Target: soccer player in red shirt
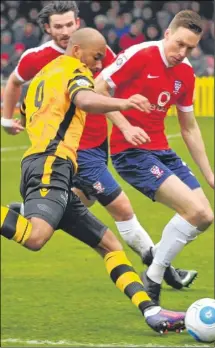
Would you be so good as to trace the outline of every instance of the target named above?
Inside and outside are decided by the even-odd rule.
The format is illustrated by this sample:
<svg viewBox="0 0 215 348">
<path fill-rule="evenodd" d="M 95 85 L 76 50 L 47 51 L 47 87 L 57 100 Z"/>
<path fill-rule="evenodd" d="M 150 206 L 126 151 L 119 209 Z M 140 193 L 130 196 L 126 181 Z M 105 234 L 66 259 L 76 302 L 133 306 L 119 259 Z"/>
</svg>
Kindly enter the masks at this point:
<svg viewBox="0 0 215 348">
<path fill-rule="evenodd" d="M 97 199 L 108 211 L 114 219 L 119 232 L 128 245 L 138 252 L 148 265 L 153 260 L 144 256 L 154 245 L 148 234 L 138 221 L 133 211 L 129 200 L 119 185 L 108 170 L 107 165 L 108 152 L 107 135 L 107 123 L 105 115 L 96 115 L 88 114 L 83 135 L 81 139 L 78 154 L 78 160 L 79 170 L 74 181 L 76 188 L 73 189 L 80 197 L 85 204 L 89 206 L 93 200 Z M 13 111 L 21 93 L 21 87 L 23 83 L 30 80 L 49 62 L 65 52 L 70 35 L 79 28 L 80 20 L 78 17 L 78 9 L 75 2 L 69 2 L 57 1 L 45 6 L 40 13 L 39 18 L 39 22 L 46 32 L 51 35 L 52 40 L 38 47 L 27 50 L 22 56 L 15 70 L 9 78 L 5 91 L 3 109 L 4 128 L 10 134 L 17 134 L 24 129 L 18 120 L 12 120 Z M 189 285 L 197 274 L 197 272 L 179 270 L 179 274 L 172 268 L 168 268 L 165 274 L 165 279 L 168 284 L 176 288 L 181 288 Z M 140 144 L 144 138 L 145 133 L 141 128 L 132 126 L 128 123 L 118 118 L 118 126 L 125 137 L 133 145 Z M 106 55 L 101 65 L 100 57 L 95 57 L 95 64 L 97 72 L 111 63 L 115 55 L 108 46 L 106 50 Z"/>
<path fill-rule="evenodd" d="M 153 300 L 158 303 L 164 272 L 170 263 L 186 244 L 194 240 L 213 223 L 213 213 L 209 203 L 200 185 L 191 170 L 169 146 L 165 133 L 164 120 L 171 105 L 176 104 L 182 137 L 193 159 L 198 166 L 208 184 L 214 189 L 214 175 L 210 166 L 200 131 L 193 112 L 193 99 L 195 78 L 193 70 L 187 58 L 192 49 L 199 43 L 202 33 L 202 24 L 200 16 L 192 11 L 186 10 L 178 13 L 171 22 L 164 35 L 164 39 L 160 41 L 148 42 L 133 46 L 120 54 L 110 66 L 103 70 L 97 80 L 97 91 L 106 93 L 111 90 L 115 92 L 114 96 L 124 98 L 136 93 L 143 95 L 148 99 L 151 105 L 151 110 L 150 114 L 133 110 L 122 113 L 132 125 L 140 127 L 148 134 L 151 140 L 137 146 L 133 146 L 126 141 L 117 127 L 113 126 L 110 144 L 111 148 L 111 155 L 114 167 L 123 179 L 135 188 L 154 201 L 159 202 L 174 210 L 176 214 L 164 228 L 161 241 L 153 251 L 154 255 L 153 262 L 142 277 L 148 291 Z"/>
</svg>

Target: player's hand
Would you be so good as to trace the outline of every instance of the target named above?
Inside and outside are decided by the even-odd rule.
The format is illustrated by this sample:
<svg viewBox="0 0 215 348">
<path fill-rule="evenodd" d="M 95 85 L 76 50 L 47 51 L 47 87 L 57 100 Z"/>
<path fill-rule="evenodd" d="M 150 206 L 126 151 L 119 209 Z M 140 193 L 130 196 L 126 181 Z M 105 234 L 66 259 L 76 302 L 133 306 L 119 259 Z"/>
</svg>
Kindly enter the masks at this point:
<svg viewBox="0 0 215 348">
<path fill-rule="evenodd" d="M 18 119 L 13 119 L 12 126 L 8 127 L 2 126 L 6 132 L 10 135 L 16 135 L 23 131 L 25 129 L 22 125 L 20 120 Z"/>
<path fill-rule="evenodd" d="M 211 174 L 207 179 L 207 181 L 210 186 L 210 187 L 214 189 L 214 174 Z"/>
<path fill-rule="evenodd" d="M 147 142 L 150 142 L 151 140 L 147 133 L 142 129 L 139 127 L 134 126 L 130 125 L 131 126 L 126 127 L 126 129 L 122 130 L 122 132 L 126 140 L 126 141 L 135 146 L 137 146 Z"/>
<path fill-rule="evenodd" d="M 133 108 L 143 112 L 150 113 L 151 104 L 150 104 L 149 100 L 145 97 L 141 95 L 138 94 L 134 94 L 136 95 L 132 95 L 129 99 L 128 97 L 127 102 L 125 101 L 122 111 L 123 110 L 133 109 Z"/>
</svg>

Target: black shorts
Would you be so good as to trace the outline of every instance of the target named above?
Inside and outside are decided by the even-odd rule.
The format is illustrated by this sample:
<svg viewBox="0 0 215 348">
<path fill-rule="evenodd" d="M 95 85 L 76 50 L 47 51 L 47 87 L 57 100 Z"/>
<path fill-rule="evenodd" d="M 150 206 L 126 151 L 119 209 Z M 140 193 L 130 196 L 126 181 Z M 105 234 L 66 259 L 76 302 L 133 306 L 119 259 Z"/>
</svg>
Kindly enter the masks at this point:
<svg viewBox="0 0 215 348">
<path fill-rule="evenodd" d="M 41 155 L 33 155 L 26 158 L 22 161 L 22 171 L 20 189 L 24 202 L 25 209 L 24 210 L 26 218 L 38 217 L 46 221 L 54 230 L 61 229 L 76 238 L 93 247 L 97 246 L 101 240 L 107 227 L 94 217 L 82 203 L 78 197 L 70 190 L 71 186 L 73 186 L 72 179 L 74 171 L 72 162 L 55 156 L 47 156 Z"/>
</svg>

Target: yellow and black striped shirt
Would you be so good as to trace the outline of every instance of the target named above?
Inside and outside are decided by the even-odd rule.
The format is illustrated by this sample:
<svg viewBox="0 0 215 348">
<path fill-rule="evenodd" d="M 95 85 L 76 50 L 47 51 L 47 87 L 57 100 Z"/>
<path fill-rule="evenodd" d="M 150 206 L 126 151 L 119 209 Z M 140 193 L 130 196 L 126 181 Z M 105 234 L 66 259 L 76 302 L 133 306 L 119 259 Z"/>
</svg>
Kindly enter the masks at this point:
<svg viewBox="0 0 215 348">
<path fill-rule="evenodd" d="M 70 158 L 73 162 L 76 169 L 77 167 L 76 158 L 76 154 L 85 123 L 86 113 L 75 106 L 73 100 L 77 92 L 81 90 L 93 90 L 94 86 L 94 81 L 91 71 L 77 59 L 64 55 L 62 55 L 45 66 L 34 78 L 31 82 L 25 99 L 21 107 L 21 112 L 26 118 L 26 128 L 31 142 L 31 146 L 25 153 L 23 158 L 33 154 L 44 153 L 51 154 L 65 159 Z"/>
</svg>

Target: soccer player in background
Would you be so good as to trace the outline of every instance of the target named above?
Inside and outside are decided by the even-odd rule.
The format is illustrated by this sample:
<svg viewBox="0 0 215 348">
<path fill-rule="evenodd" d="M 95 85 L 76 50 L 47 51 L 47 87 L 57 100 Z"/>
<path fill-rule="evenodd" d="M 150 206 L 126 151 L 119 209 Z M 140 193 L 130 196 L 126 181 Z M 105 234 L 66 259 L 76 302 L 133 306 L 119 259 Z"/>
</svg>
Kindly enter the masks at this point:
<svg viewBox="0 0 215 348">
<path fill-rule="evenodd" d="M 21 165 L 21 192 L 25 205 L 25 217 L 6 207 L 1 207 L 1 235 L 18 243 L 30 250 L 36 251 L 41 249 L 52 236 L 55 230 L 60 228 L 64 231 L 97 250 L 104 259 L 106 268 L 111 278 L 118 288 L 127 295 L 140 310 L 151 328 L 158 332 L 166 330 L 174 331 L 183 329 L 185 313 L 164 310 L 154 304 L 145 291 L 143 284 L 127 258 L 120 244 L 113 233 L 104 225 L 92 215 L 71 189 L 72 181 L 77 168 L 77 149 L 84 126 L 86 116 L 86 112 L 104 113 L 116 110 L 126 110 L 134 107 L 145 112 L 149 106 L 143 96 L 135 95 L 125 99 L 118 99 L 96 94 L 94 90 L 94 82 L 91 71 L 95 72 L 98 62 L 103 59 L 106 49 L 106 42 L 104 38 L 97 30 L 90 28 L 84 28 L 72 34 L 65 53 L 48 64 L 31 81 L 23 106 L 23 111 L 26 115 L 26 128 L 31 144 L 24 154 Z M 100 57 L 95 61 L 94 56 Z"/>
<path fill-rule="evenodd" d="M 115 90 L 115 96 L 123 98 L 128 97 L 134 93 L 138 93 L 147 97 L 151 105 L 151 113 L 148 114 L 134 110 L 123 112 L 124 116 L 134 125 L 141 127 L 148 135 L 152 141 L 134 147 L 128 143 L 117 128 L 113 126 L 110 143 L 112 161 L 115 168 L 122 178 L 139 191 L 154 201 L 159 202 L 174 210 L 176 214 L 164 228 L 161 240 L 153 251 L 154 257 L 153 262 L 142 276 L 147 290 L 153 300 L 158 303 L 161 289 L 161 285 L 166 268 L 182 250 L 185 245 L 194 240 L 213 223 L 213 213 L 209 203 L 200 185 L 191 170 L 169 146 L 165 133 L 164 120 L 171 105 L 176 105 L 182 137 L 193 159 L 201 171 L 207 183 L 214 189 L 214 174 L 209 163 L 201 133 L 195 118 L 193 110 L 193 99 L 195 79 L 194 73 L 187 57 L 193 48 L 197 46 L 201 38 L 202 32 L 202 24 L 200 16 L 196 12 L 185 10 L 180 12 L 174 17 L 164 35 L 164 40 L 149 42 L 133 46 L 121 53 L 111 65 L 102 71 L 98 78 L 96 90 L 105 93 Z"/>
<path fill-rule="evenodd" d="M 87 118 L 83 134 L 80 142 L 78 154 L 78 172 L 74 181 L 74 192 L 78 194 L 84 203 L 89 206 L 97 199 L 107 210 L 113 218 L 120 234 L 129 246 L 138 253 L 148 266 L 152 261 L 152 257 L 149 254 L 150 248 L 154 248 L 153 242 L 147 232 L 140 224 L 137 218 L 134 214 L 131 204 L 127 196 L 113 177 L 107 167 L 108 152 L 107 133 L 107 123 L 105 115 L 99 115 L 89 114 Z M 44 6 L 39 15 L 38 19 L 41 26 L 53 39 L 38 47 L 27 50 L 22 56 L 15 70 L 9 78 L 5 89 L 2 124 L 5 130 L 10 134 L 17 134 L 24 129 L 18 120 L 12 120 L 13 113 L 21 93 L 21 87 L 23 83 L 30 80 L 48 63 L 65 52 L 70 35 L 80 27 L 80 20 L 78 16 L 78 7 L 74 1 L 53 1 Z M 128 142 L 135 146 L 139 145 L 146 141 L 149 141 L 149 137 L 141 128 L 133 126 L 123 117 L 117 117 L 110 120 L 116 124 Z M 179 289 L 190 284 L 197 275 L 196 271 L 175 270 L 173 267 L 168 267 L 164 277 L 166 281 L 169 285 Z M 97 63 L 97 67 L 94 78 L 101 69 L 107 66 L 111 63 L 115 55 L 107 45 L 105 57 L 102 62 L 95 56 L 94 58 Z M 11 208 L 19 209 L 19 205 L 11 205 Z"/>
</svg>

